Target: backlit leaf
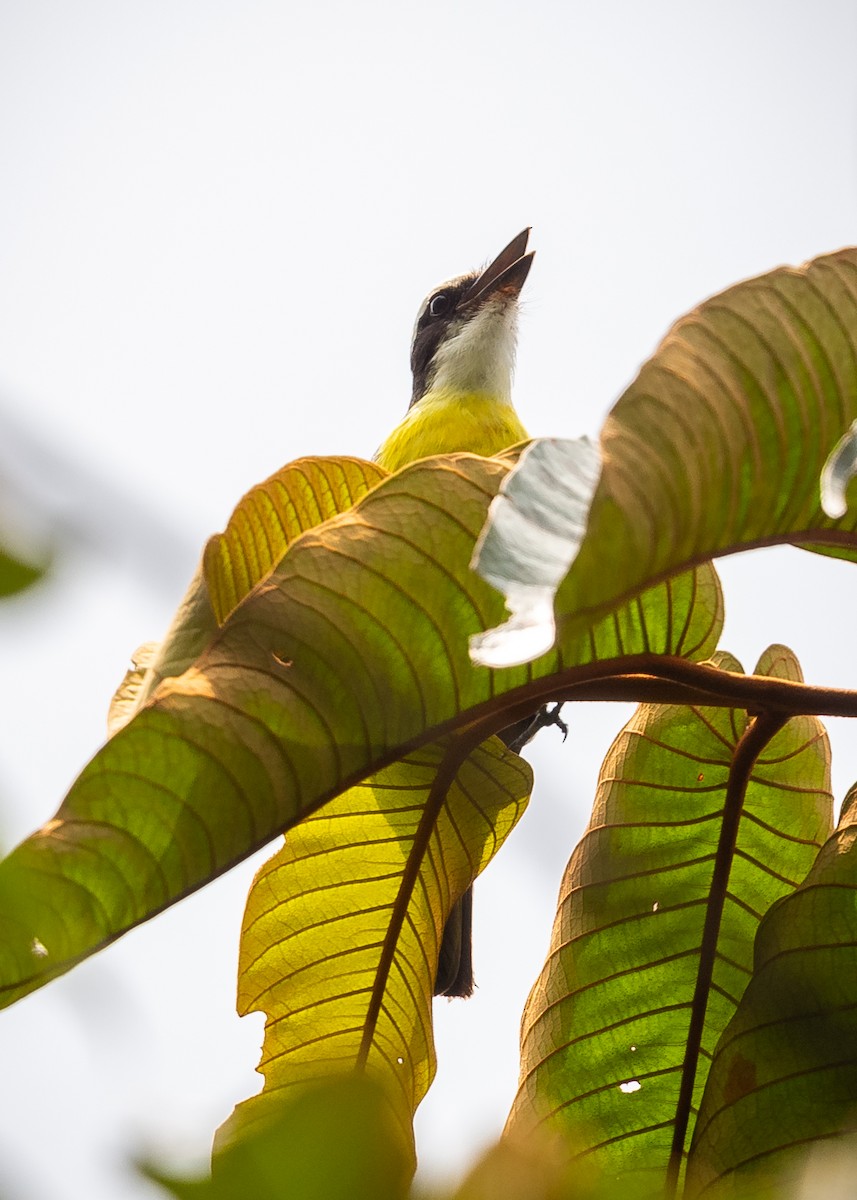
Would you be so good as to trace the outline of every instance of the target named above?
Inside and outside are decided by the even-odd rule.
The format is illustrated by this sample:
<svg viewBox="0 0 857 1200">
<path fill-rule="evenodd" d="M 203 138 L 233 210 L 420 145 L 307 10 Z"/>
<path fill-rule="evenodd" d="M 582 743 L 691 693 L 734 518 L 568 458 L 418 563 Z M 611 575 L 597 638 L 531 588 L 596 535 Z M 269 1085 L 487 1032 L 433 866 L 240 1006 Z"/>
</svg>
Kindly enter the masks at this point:
<svg viewBox="0 0 857 1200">
<path fill-rule="evenodd" d="M 190 669 L 162 683 L 150 701 L 86 766 L 57 815 L 0 865 L 0 895 L 19 895 L 28 919 L 0 910 L 8 934 L 0 946 L 0 995 L 7 1004 L 215 876 L 346 788 L 474 716 L 501 708 L 500 699 L 555 671 L 643 650 L 706 657 L 715 646 L 723 614 L 719 586 L 710 566 L 660 585 L 588 629 L 574 628 L 540 664 L 499 673 L 475 669 L 467 657 L 467 637 L 500 616 L 499 597 L 469 570 L 470 556 L 488 506 L 508 466 L 500 461 L 465 455 L 423 461 L 383 482 L 352 510 L 297 538 L 273 572 L 237 607 Z M 34 960 L 34 938 L 47 950 Z"/>
<path fill-rule="evenodd" d="M 718 1043 L 702 1103 L 688 1169 L 688 1196 L 732 1196 L 740 1192 L 760 1196 L 767 1181 L 799 1176 L 807 1143 L 831 1139 L 852 1127 L 857 1104 L 857 784 L 846 799 L 837 829 L 824 845 L 804 882 L 769 911 L 757 933 L 753 976 L 737 1010 Z"/>
<path fill-rule="evenodd" d="M 610 413 L 601 434 L 602 473 L 580 549 L 576 529 L 567 549 L 573 564 L 556 598 L 557 622 L 584 623 L 654 582 L 708 559 L 752 547 L 789 541 L 837 557 L 857 559 L 857 501 L 848 508 L 845 495 L 853 446 L 845 453 L 842 440 L 857 413 L 857 248 L 816 259 L 799 269 L 783 268 L 729 288 L 678 321 Z M 524 562 L 502 583 L 516 612 L 522 594 L 562 552 L 548 533 L 542 548 L 535 537 Z M 820 488 L 836 448 L 848 459 L 837 472 L 839 517 L 827 516 L 821 504 Z M 520 638 L 514 616 L 507 629 L 492 628 L 474 643 L 478 652 L 499 638 L 496 661 L 505 662 Z M 541 654 L 550 620 L 541 616 L 549 596 L 536 612 L 540 619 L 525 631 Z M 531 455 L 515 469 L 521 476 L 540 465 Z M 555 504 L 567 506 L 563 479 L 557 479 Z"/>
<path fill-rule="evenodd" d="M 161 644 L 147 643 L 145 668 L 138 671 L 136 662 L 118 689 L 110 708 L 109 728 L 112 735 L 138 711 L 165 678 L 179 675 L 189 668 L 206 647 L 229 612 L 267 574 L 297 536 L 349 508 L 386 474 L 380 467 L 360 459 L 327 457 L 295 460 L 250 490 L 238 503 L 224 532 L 209 539 L 200 565 L 190 583 Z"/>
<path fill-rule="evenodd" d="M 857 556 L 857 503 L 854 499 L 842 519 L 829 518 L 820 506 L 820 478 L 828 457 L 857 414 L 857 249 L 846 249 L 795 268 L 785 267 L 727 289 L 678 321 L 610 413 L 601 434 L 603 469 L 584 542 L 557 599 L 557 616 L 573 621 L 612 604 L 657 579 L 701 561 L 742 549 L 785 541 L 808 544 L 842 556 Z"/>
<path fill-rule="evenodd" d="M 586 1152 L 609 1178 L 648 1180 L 652 1196 L 661 1196 L 671 1149 L 700 958 L 700 949 L 731 759 L 748 719 L 741 710 L 643 705 L 623 730 L 605 760 L 590 823 L 570 862 L 562 885 L 549 956 L 527 1003 L 522 1024 L 521 1084 L 508 1122 L 513 1132 L 541 1124 L 586 1139 Z M 748 787 L 717 945 L 712 984 L 704 998 L 705 1019 L 700 1058 L 693 1079 L 693 1111 L 698 1106 L 713 1050 L 751 975 L 753 937 L 762 914 L 802 881 L 830 827 L 829 756 L 826 735 L 815 717 L 791 719 L 757 759 Z M 797 661 L 784 647 L 773 647 L 761 659 L 756 673 L 799 680 Z M 720 655 L 723 669 L 739 670 L 735 661 Z"/>
<path fill-rule="evenodd" d="M 249 491 L 237 505 L 224 532 L 213 536 L 205 548 L 204 567 L 213 608 L 219 623 L 279 561 L 292 541 L 302 533 L 349 509 L 388 474 L 375 463 L 355 458 L 324 458 L 303 458 L 289 464 Z"/>
<path fill-rule="evenodd" d="M 452 905 L 492 857 L 523 811 L 531 788 L 531 768 L 495 738 L 476 748 L 446 783 L 442 775 L 457 746 L 450 740 L 425 747 L 344 793 L 291 830 L 282 849 L 260 869 L 251 890 L 244 919 L 239 970 L 239 1012 L 264 1011 L 267 1018 L 260 1072 L 265 1076 L 265 1091 L 240 1105 L 230 1121 L 229 1136 L 262 1118 L 292 1088 L 332 1073 L 365 1070 L 384 1084 L 406 1139 L 410 1140 L 413 1112 L 429 1087 L 435 1068 L 431 1018 L 432 989 L 442 929 Z"/>
</svg>

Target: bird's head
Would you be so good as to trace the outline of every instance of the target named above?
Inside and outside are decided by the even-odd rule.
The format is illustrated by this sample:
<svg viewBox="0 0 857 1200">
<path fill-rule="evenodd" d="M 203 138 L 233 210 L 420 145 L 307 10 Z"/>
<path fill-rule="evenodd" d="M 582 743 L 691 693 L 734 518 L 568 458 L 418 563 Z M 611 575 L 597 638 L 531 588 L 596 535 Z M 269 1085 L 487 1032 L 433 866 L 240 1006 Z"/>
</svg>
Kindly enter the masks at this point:
<svg viewBox="0 0 857 1200">
<path fill-rule="evenodd" d="M 457 277 L 434 289 L 421 306 L 414 329 L 411 348 L 413 380 L 412 407 L 429 392 L 486 393 L 510 403 L 515 352 L 518 300 L 535 252 L 526 252 L 530 229 L 525 229 L 485 269 Z"/>
</svg>

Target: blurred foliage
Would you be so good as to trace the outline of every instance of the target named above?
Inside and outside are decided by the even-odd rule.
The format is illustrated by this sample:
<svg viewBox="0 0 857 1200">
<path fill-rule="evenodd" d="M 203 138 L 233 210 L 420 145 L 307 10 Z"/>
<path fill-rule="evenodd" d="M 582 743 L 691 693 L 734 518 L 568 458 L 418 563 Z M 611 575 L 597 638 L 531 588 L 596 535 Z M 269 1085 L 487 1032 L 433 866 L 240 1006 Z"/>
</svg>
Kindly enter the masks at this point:
<svg viewBox="0 0 857 1200">
<path fill-rule="evenodd" d="M 211 1175 L 185 1179 L 151 1162 L 140 1163 L 141 1172 L 178 1200 L 463 1200 L 619 1200 L 645 1200 L 652 1192 L 642 1180 L 618 1182 L 600 1170 L 575 1136 L 539 1130 L 506 1136 L 485 1151 L 457 1185 L 410 1183 L 410 1154 L 400 1142 L 383 1089 L 367 1077 L 351 1075 L 308 1086 L 270 1109 L 265 1122 L 215 1158 Z M 759 1181 L 734 1180 L 727 1194 L 733 1200 L 853 1200 L 857 1166 L 857 1137 L 846 1132 L 836 1142 L 824 1142 L 803 1158 L 789 1179 L 774 1170 L 762 1188 Z"/>
<path fill-rule="evenodd" d="M 354 1075 L 303 1090 L 269 1110 L 265 1123 L 215 1157 L 212 1177 L 186 1180 L 170 1177 L 150 1163 L 143 1168 L 148 1176 L 181 1200 L 273 1200 L 405 1200 L 411 1169 L 410 1153 L 401 1142 L 382 1088 L 370 1080 Z"/>
<path fill-rule="evenodd" d="M 33 566 L 22 561 L 0 545 L 0 598 L 13 595 L 26 589 L 44 576 L 46 566 Z"/>
</svg>

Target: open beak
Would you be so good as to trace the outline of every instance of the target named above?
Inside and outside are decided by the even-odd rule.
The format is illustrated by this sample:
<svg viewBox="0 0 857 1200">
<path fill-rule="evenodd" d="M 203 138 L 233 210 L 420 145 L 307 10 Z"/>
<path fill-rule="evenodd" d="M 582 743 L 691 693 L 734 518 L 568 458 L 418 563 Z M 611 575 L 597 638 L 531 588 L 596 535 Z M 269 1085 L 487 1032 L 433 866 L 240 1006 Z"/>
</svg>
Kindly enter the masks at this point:
<svg viewBox="0 0 857 1200">
<path fill-rule="evenodd" d="M 464 295 L 459 303 L 459 309 L 481 303 L 490 296 L 501 292 L 511 297 L 517 297 L 521 290 L 531 267 L 535 252 L 526 252 L 530 231 L 529 226 L 513 239 L 478 277 Z"/>
</svg>

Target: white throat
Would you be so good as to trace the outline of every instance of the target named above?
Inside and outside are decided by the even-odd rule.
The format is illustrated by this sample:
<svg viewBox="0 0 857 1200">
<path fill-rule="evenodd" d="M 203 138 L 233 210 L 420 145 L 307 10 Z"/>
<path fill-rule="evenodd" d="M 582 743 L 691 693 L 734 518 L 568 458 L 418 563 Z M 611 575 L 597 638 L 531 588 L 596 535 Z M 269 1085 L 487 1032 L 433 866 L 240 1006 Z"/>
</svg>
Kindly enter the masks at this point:
<svg viewBox="0 0 857 1200">
<path fill-rule="evenodd" d="M 517 326 L 517 303 L 498 297 L 488 301 L 456 330 L 439 346 L 433 361 L 428 391 L 485 392 L 501 402 L 511 404 L 511 384 L 514 367 Z"/>
</svg>

